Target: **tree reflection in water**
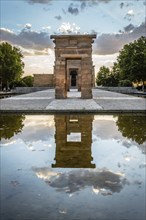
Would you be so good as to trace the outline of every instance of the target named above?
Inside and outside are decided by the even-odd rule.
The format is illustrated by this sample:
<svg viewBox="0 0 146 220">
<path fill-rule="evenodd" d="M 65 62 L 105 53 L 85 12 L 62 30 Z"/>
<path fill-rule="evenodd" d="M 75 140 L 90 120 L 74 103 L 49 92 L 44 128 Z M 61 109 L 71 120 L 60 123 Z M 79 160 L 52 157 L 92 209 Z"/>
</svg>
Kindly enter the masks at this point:
<svg viewBox="0 0 146 220">
<path fill-rule="evenodd" d="M 116 124 L 118 127 L 118 129 L 124 137 L 125 137 L 132 140 L 133 141 L 137 142 L 139 145 L 144 143 L 146 140 L 146 115 L 142 116 L 134 115 L 118 115 L 118 119 L 116 123 Z"/>
<path fill-rule="evenodd" d="M 0 133 L 0 139 L 4 138 L 5 139 L 10 139 L 12 137 L 16 134 L 17 134 L 21 132 L 24 125 L 24 121 L 25 117 L 24 115 L 0 115 L 0 128 L 1 126 Z"/>
</svg>

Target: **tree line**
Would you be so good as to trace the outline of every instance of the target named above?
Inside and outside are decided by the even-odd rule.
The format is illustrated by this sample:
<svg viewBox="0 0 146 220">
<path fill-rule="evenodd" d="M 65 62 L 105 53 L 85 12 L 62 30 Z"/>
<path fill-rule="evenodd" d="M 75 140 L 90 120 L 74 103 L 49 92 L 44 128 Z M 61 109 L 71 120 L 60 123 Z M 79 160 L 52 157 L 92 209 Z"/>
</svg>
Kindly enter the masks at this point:
<svg viewBox="0 0 146 220">
<path fill-rule="evenodd" d="M 98 74 L 97 72 L 96 82 L 98 86 L 132 86 L 132 83 L 141 83 L 143 88 L 146 80 L 146 37 L 143 36 L 131 43 L 124 45 L 124 47 L 119 52 L 119 56 L 117 57 L 117 61 L 116 61 L 111 69 L 108 69 L 110 68 L 104 66 L 100 67 Z"/>
<path fill-rule="evenodd" d="M 18 86 L 33 86 L 33 77 L 31 76 L 22 77 L 23 73 L 24 73 L 23 68 L 24 70 L 24 62 L 22 61 L 23 57 L 22 53 L 21 53 L 20 49 L 6 42 L 2 42 L 0 45 L 0 82 L 1 90 L 5 89 L 6 90 Z"/>
</svg>

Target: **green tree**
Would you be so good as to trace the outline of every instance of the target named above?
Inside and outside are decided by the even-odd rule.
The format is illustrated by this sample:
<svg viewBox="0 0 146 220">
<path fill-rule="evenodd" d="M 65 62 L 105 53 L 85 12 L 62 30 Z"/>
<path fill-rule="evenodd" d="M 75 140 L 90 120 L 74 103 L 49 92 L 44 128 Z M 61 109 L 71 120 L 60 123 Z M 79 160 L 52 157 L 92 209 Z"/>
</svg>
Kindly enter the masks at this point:
<svg viewBox="0 0 146 220">
<path fill-rule="evenodd" d="M 6 42 L 4 42 L 0 44 L 0 76 L 2 83 L 2 87 L 4 87 L 8 88 L 9 84 L 14 80 L 19 80 L 21 77 L 23 72 L 24 64 L 22 60 L 23 56 L 21 53 L 20 49 L 19 49 L 15 47 Z"/>
<path fill-rule="evenodd" d="M 26 87 L 27 86 L 23 81 L 22 79 L 18 79 L 20 80 L 15 80 L 10 83 L 9 85 L 10 89 L 13 89 L 17 87 Z"/>
<path fill-rule="evenodd" d="M 119 115 L 116 124 L 118 126 L 118 130 L 122 133 L 123 136 L 128 138 L 131 139 L 139 144 L 144 144 L 142 143 L 146 142 L 146 125 L 145 127 L 146 122 L 146 118 L 145 116 L 125 115 Z"/>
<path fill-rule="evenodd" d="M 117 86 L 119 82 L 119 75 L 117 71 L 116 72 L 116 68 L 115 66 L 111 72 L 110 69 L 104 66 L 102 66 L 99 71 L 97 75 L 96 81 L 97 85 L 108 86 Z"/>
<path fill-rule="evenodd" d="M 25 116 L 23 115 L 2 115 L 1 113 L 0 118 L 1 129 L 0 132 L 0 139 L 4 138 L 5 139 L 9 139 L 15 135 L 16 134 L 20 132 L 21 132 L 22 129 L 24 125 L 23 122 L 25 118 Z"/>
<path fill-rule="evenodd" d="M 101 86 L 106 86 L 107 85 L 107 81 L 106 81 L 109 75 L 110 71 L 108 67 L 102 66 L 101 68 L 100 66 L 99 72 L 97 74 L 96 82 L 98 86 L 103 85 Z"/>
<path fill-rule="evenodd" d="M 118 86 L 119 81 L 118 76 L 117 74 L 111 72 L 107 77 L 106 80 L 106 86 L 112 86 L 110 87 L 117 86 Z"/>
<path fill-rule="evenodd" d="M 34 77 L 30 75 L 28 76 L 26 76 L 22 78 L 22 81 L 27 85 L 25 86 L 32 87 L 33 85 Z"/>
<path fill-rule="evenodd" d="M 143 37 L 142 35 L 142 37 L 137 40 L 136 40 L 133 42 L 125 45 L 121 51 L 119 53 L 119 57 L 118 55 L 117 62 L 120 70 L 119 75 L 120 73 L 120 79 L 123 80 L 129 80 L 135 82 L 140 82 L 140 80 L 143 84 L 144 86 L 144 81 L 146 81 L 146 37 Z"/>
<path fill-rule="evenodd" d="M 119 66 L 117 62 L 114 62 L 114 64 L 111 71 L 111 75 L 113 79 L 113 86 L 118 86 L 119 82 L 120 78 L 119 80 L 120 71 Z"/>
<path fill-rule="evenodd" d="M 131 87 L 132 86 L 132 82 L 130 80 L 126 79 L 124 80 L 120 80 L 118 85 L 122 87 Z"/>
<path fill-rule="evenodd" d="M 18 80 L 14 80 L 9 84 L 11 85 L 9 85 L 11 89 L 17 87 L 33 87 L 33 85 L 34 77 L 32 76 L 27 76 L 25 77 L 24 77 Z"/>
</svg>

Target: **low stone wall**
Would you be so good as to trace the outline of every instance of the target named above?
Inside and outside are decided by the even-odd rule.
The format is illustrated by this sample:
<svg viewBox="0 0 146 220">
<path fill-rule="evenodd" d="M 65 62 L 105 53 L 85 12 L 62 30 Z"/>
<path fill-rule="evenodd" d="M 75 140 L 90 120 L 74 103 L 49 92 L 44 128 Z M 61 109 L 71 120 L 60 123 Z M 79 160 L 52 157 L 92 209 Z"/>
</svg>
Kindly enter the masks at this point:
<svg viewBox="0 0 146 220">
<path fill-rule="evenodd" d="M 94 88 L 101 89 L 109 91 L 117 92 L 127 94 L 129 94 L 134 93 L 139 91 L 135 88 L 131 87 L 96 87 Z"/>
<path fill-rule="evenodd" d="M 24 94 L 40 91 L 50 89 L 54 89 L 54 87 L 17 87 L 12 91 L 15 93 L 20 94 Z M 132 93 L 138 92 L 139 91 L 135 88 L 129 87 L 96 87 L 93 89 L 100 89 L 110 91 L 122 93 L 128 94 L 129 92 L 129 94 Z"/>
<path fill-rule="evenodd" d="M 13 91 L 14 93 L 21 94 L 25 94 L 35 92 L 49 89 L 53 89 L 53 87 L 16 87 Z"/>
</svg>

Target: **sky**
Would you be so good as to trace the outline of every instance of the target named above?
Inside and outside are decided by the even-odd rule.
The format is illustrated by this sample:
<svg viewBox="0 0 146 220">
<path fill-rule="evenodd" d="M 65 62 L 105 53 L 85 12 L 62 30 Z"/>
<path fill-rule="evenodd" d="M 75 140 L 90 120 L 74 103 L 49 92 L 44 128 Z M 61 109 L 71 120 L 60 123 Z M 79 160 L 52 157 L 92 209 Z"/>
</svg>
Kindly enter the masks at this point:
<svg viewBox="0 0 146 220">
<path fill-rule="evenodd" d="M 30 75 L 44 73 L 53 73 L 54 57 L 54 45 L 50 37 L 51 34 L 91 34 L 95 33 L 97 36 L 93 44 L 93 61 L 96 73 L 102 65 L 109 67 L 111 67 L 116 60 L 117 56 L 124 45 L 137 39 L 142 36 L 146 36 L 146 28 L 145 24 L 146 20 L 146 0 L 0 0 L 1 7 L 0 40 L 1 42 L 6 41 L 15 46 L 20 48 L 24 56 L 23 60 L 25 64 L 24 75 Z"/>
</svg>

